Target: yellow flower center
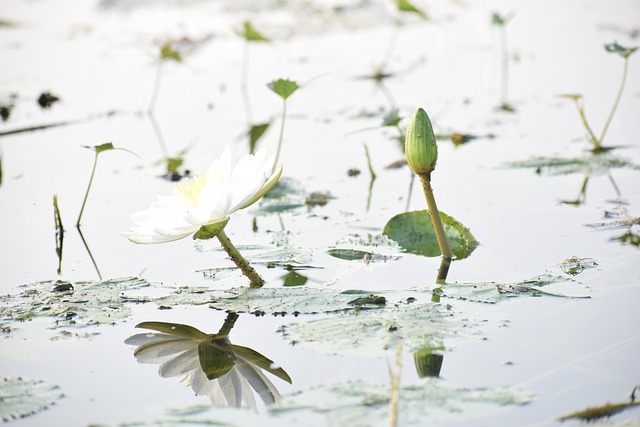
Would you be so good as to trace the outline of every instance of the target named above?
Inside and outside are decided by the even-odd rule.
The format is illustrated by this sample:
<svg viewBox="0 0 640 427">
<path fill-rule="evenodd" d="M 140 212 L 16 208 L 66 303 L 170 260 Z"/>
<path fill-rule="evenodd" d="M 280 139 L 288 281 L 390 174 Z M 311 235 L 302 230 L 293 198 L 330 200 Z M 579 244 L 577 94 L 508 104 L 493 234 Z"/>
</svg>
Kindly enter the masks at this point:
<svg viewBox="0 0 640 427">
<path fill-rule="evenodd" d="M 198 206 L 199 199 L 201 191 L 204 186 L 207 182 L 206 176 L 200 173 L 192 179 L 185 180 L 185 182 L 176 184 L 176 192 L 188 206 L 194 208 Z"/>
</svg>

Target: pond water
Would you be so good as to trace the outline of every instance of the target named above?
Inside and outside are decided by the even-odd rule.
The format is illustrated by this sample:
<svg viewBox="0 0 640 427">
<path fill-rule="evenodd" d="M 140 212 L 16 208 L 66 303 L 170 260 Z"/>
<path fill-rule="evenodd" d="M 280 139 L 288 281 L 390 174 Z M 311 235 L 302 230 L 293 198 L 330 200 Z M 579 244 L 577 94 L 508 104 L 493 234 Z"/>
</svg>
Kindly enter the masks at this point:
<svg viewBox="0 0 640 427">
<path fill-rule="evenodd" d="M 638 46 L 640 8 L 637 2 L 568 1 L 413 2 L 429 16 L 397 11 L 392 1 L 118 1 L 6 0 L 0 10 L 0 104 L 10 115 L 0 123 L 1 372 L 0 413 L 16 425 L 433 425 L 556 426 L 562 416 L 608 403 L 627 403 L 640 378 L 640 314 L 639 193 L 640 75 L 637 55 L 629 55 L 626 85 L 602 146 L 617 148 L 594 155 L 574 104 L 559 94 L 581 94 L 588 123 L 599 134 L 614 103 L 625 60 L 605 50 L 604 45 Z M 271 123 L 256 145 L 276 152 L 284 103 L 266 85 L 279 78 L 295 80 L 301 87 L 288 100 L 282 152 L 284 199 L 269 197 L 233 215 L 224 231 L 267 281 L 263 289 L 251 289 L 215 239 L 195 241 L 189 238 L 161 245 L 135 245 L 121 235 L 131 227 L 130 217 L 176 185 L 167 177 L 167 158 L 182 159 L 174 178 L 204 170 L 229 143 L 235 159 L 249 152 L 249 126 Z M 231 343 L 260 352 L 288 373 L 292 384 L 267 373 L 283 400 L 272 407 L 259 403 L 256 410 L 214 407 L 206 396 L 196 396 L 185 381 L 157 376 L 157 365 L 136 363 L 133 345 L 124 344 L 139 322 L 155 321 L 189 325 L 211 335 L 220 330 L 229 310 L 240 313 L 230 334 Z M 404 157 L 400 136 L 417 106 L 427 110 L 438 136 L 439 158 L 431 180 L 439 208 L 470 229 L 479 244 L 467 257 L 452 262 L 445 285 L 435 283 L 441 259 L 409 252 L 382 235 L 385 225 L 398 214 L 427 209 L 424 197 L 408 166 L 388 167 Z M 109 142 L 121 149 L 101 152 L 79 231 L 76 225 L 96 153 L 88 148 Z M 606 419 L 607 425 L 640 425 L 637 406 Z M 246 42 L 238 33 L 247 20 L 271 42 Z M 59 256 L 53 200 L 55 194 L 65 232 Z M 183 60 L 160 59 L 161 47 L 170 41 Z M 46 91 L 60 98 L 45 109 L 35 101 Z M 371 78 L 389 51 L 384 79 Z M 460 146 L 451 142 L 454 133 L 475 137 Z M 492 24 L 493 13 L 508 18 L 504 26 Z M 396 113 L 399 127 L 382 125 Z M 364 305 L 355 300 L 373 294 Z"/>
</svg>

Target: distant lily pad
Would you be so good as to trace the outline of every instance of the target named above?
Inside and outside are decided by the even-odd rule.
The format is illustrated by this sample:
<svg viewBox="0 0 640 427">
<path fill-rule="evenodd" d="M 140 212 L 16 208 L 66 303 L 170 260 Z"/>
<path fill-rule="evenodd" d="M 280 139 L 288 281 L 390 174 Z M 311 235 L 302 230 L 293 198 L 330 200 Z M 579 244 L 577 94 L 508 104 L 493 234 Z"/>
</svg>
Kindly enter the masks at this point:
<svg viewBox="0 0 640 427">
<path fill-rule="evenodd" d="M 51 406 L 58 400 L 64 396 L 58 386 L 48 384 L 42 381 L 34 380 L 28 380 L 20 378 L 0 378 L 0 415 L 3 421 L 8 421 L 29 416 L 44 410 Z"/>
<path fill-rule="evenodd" d="M 434 289 L 434 293 L 442 297 L 446 297 L 469 301 L 489 303 L 496 303 L 509 298 L 521 296 L 529 296 L 533 297 L 548 296 L 568 298 L 590 298 L 590 296 L 584 294 L 582 288 L 579 283 L 569 278 L 547 274 L 543 274 L 534 278 L 513 283 L 480 282 L 464 283 L 448 283 L 438 288 Z M 573 295 L 567 295 L 569 291 L 577 293 Z"/>
<path fill-rule="evenodd" d="M 383 234 L 398 243 L 406 252 L 429 257 L 439 256 L 441 253 L 429 214 L 426 210 L 402 213 L 391 218 L 384 228 Z M 468 257 L 479 244 L 468 228 L 452 217 L 440 211 L 440 217 L 442 221 L 452 253 L 458 260 Z"/>
</svg>

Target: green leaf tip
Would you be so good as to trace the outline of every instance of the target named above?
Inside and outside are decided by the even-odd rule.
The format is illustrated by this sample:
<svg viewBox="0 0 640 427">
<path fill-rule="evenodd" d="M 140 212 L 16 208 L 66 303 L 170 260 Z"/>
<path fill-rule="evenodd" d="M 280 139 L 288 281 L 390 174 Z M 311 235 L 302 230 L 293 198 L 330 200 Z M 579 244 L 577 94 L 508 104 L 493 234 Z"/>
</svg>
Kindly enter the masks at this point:
<svg viewBox="0 0 640 427">
<path fill-rule="evenodd" d="M 604 45 L 606 51 L 612 53 L 616 53 L 626 59 L 627 58 L 637 50 L 638 48 L 637 46 L 629 48 L 624 47 L 620 45 L 616 42 L 609 44 L 605 44 L 605 47 Z"/>
<path fill-rule="evenodd" d="M 428 17 L 426 13 L 417 7 L 407 0 L 396 0 L 396 5 L 399 11 L 404 12 L 414 13 L 418 15 L 422 18 L 424 19 L 428 19 Z"/>
<path fill-rule="evenodd" d="M 437 160 L 437 148 L 436 139 L 430 119 L 424 109 L 418 108 L 411 117 L 408 126 L 405 141 L 405 154 L 409 165 L 415 174 L 430 174 L 435 168 Z"/>
<path fill-rule="evenodd" d="M 300 86 L 294 81 L 286 79 L 279 79 L 269 83 L 268 86 L 275 93 L 285 100 L 297 90 Z"/>
<path fill-rule="evenodd" d="M 161 46 L 160 51 L 160 56 L 162 60 L 173 60 L 177 62 L 182 62 L 182 56 L 178 51 L 174 49 L 171 42 L 167 42 Z"/>
<path fill-rule="evenodd" d="M 270 39 L 265 36 L 254 28 L 250 21 L 243 21 L 243 31 L 238 33 L 246 40 L 250 42 L 270 42 Z"/>
</svg>

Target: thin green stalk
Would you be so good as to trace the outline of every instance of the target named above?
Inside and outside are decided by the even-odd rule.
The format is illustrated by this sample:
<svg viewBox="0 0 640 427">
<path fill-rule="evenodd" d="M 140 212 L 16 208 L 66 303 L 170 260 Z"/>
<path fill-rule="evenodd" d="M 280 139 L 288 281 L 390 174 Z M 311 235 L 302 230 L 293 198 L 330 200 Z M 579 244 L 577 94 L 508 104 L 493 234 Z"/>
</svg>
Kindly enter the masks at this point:
<svg viewBox="0 0 640 427">
<path fill-rule="evenodd" d="M 283 139 L 286 115 L 286 98 L 284 98 L 283 101 L 283 108 L 281 124 L 278 145 L 277 150 L 273 167 L 272 168 L 272 173 L 274 173 L 277 167 L 280 155 Z"/>
<path fill-rule="evenodd" d="M 378 67 L 378 73 L 382 75 L 384 70 L 391 60 L 396 46 L 398 36 L 401 23 L 401 18 L 397 17 L 394 22 L 391 33 L 384 56 Z"/>
<path fill-rule="evenodd" d="M 245 111 L 245 116 L 248 123 L 251 124 L 252 122 L 252 112 L 248 88 L 249 65 L 250 59 L 250 43 L 246 40 L 243 50 L 243 61 L 241 79 L 241 90 L 242 92 Z"/>
<path fill-rule="evenodd" d="M 164 61 L 161 59 L 159 62 L 156 72 L 156 76 L 152 95 L 147 111 L 151 115 L 154 110 L 158 95 L 161 80 L 162 70 L 162 65 Z"/>
<path fill-rule="evenodd" d="M 98 156 L 99 153 L 96 151 L 95 155 L 94 162 L 90 178 L 86 192 L 84 198 L 81 209 L 76 223 L 76 227 L 80 227 L 80 224 L 81 220 L 85 207 L 88 197 L 89 193 L 95 173 L 97 164 Z"/>
<path fill-rule="evenodd" d="M 593 146 L 594 151 L 599 149 L 600 143 L 596 137 L 594 133 L 590 127 L 587 121 L 584 110 L 584 106 L 580 104 L 578 100 L 574 99 L 575 104 L 577 108 L 581 119 L 584 126 L 588 133 L 592 143 L 594 147 Z"/>
<path fill-rule="evenodd" d="M 624 62 L 623 73 L 621 82 L 614 104 L 610 113 L 608 117 L 599 139 L 597 140 L 598 144 L 598 149 L 608 129 L 609 125 L 618 106 L 625 85 L 627 73 L 628 65 L 628 57 L 624 57 Z"/>
<path fill-rule="evenodd" d="M 500 25 L 500 34 L 502 53 L 502 68 L 501 91 L 501 98 L 502 104 L 508 104 L 508 94 L 507 96 L 508 88 L 508 46 L 507 37 L 506 24 Z"/>
<path fill-rule="evenodd" d="M 223 229 L 217 236 L 218 239 L 228 255 L 236 265 L 250 281 L 250 287 L 255 288 L 259 288 L 263 286 L 265 282 L 264 280 L 241 254 L 228 238 Z"/>
<path fill-rule="evenodd" d="M 434 229 L 442 255 L 446 259 L 452 259 L 452 255 L 440 217 L 431 186 L 429 174 L 418 174 L 421 181 L 427 203 L 429 213 Z"/>
</svg>

